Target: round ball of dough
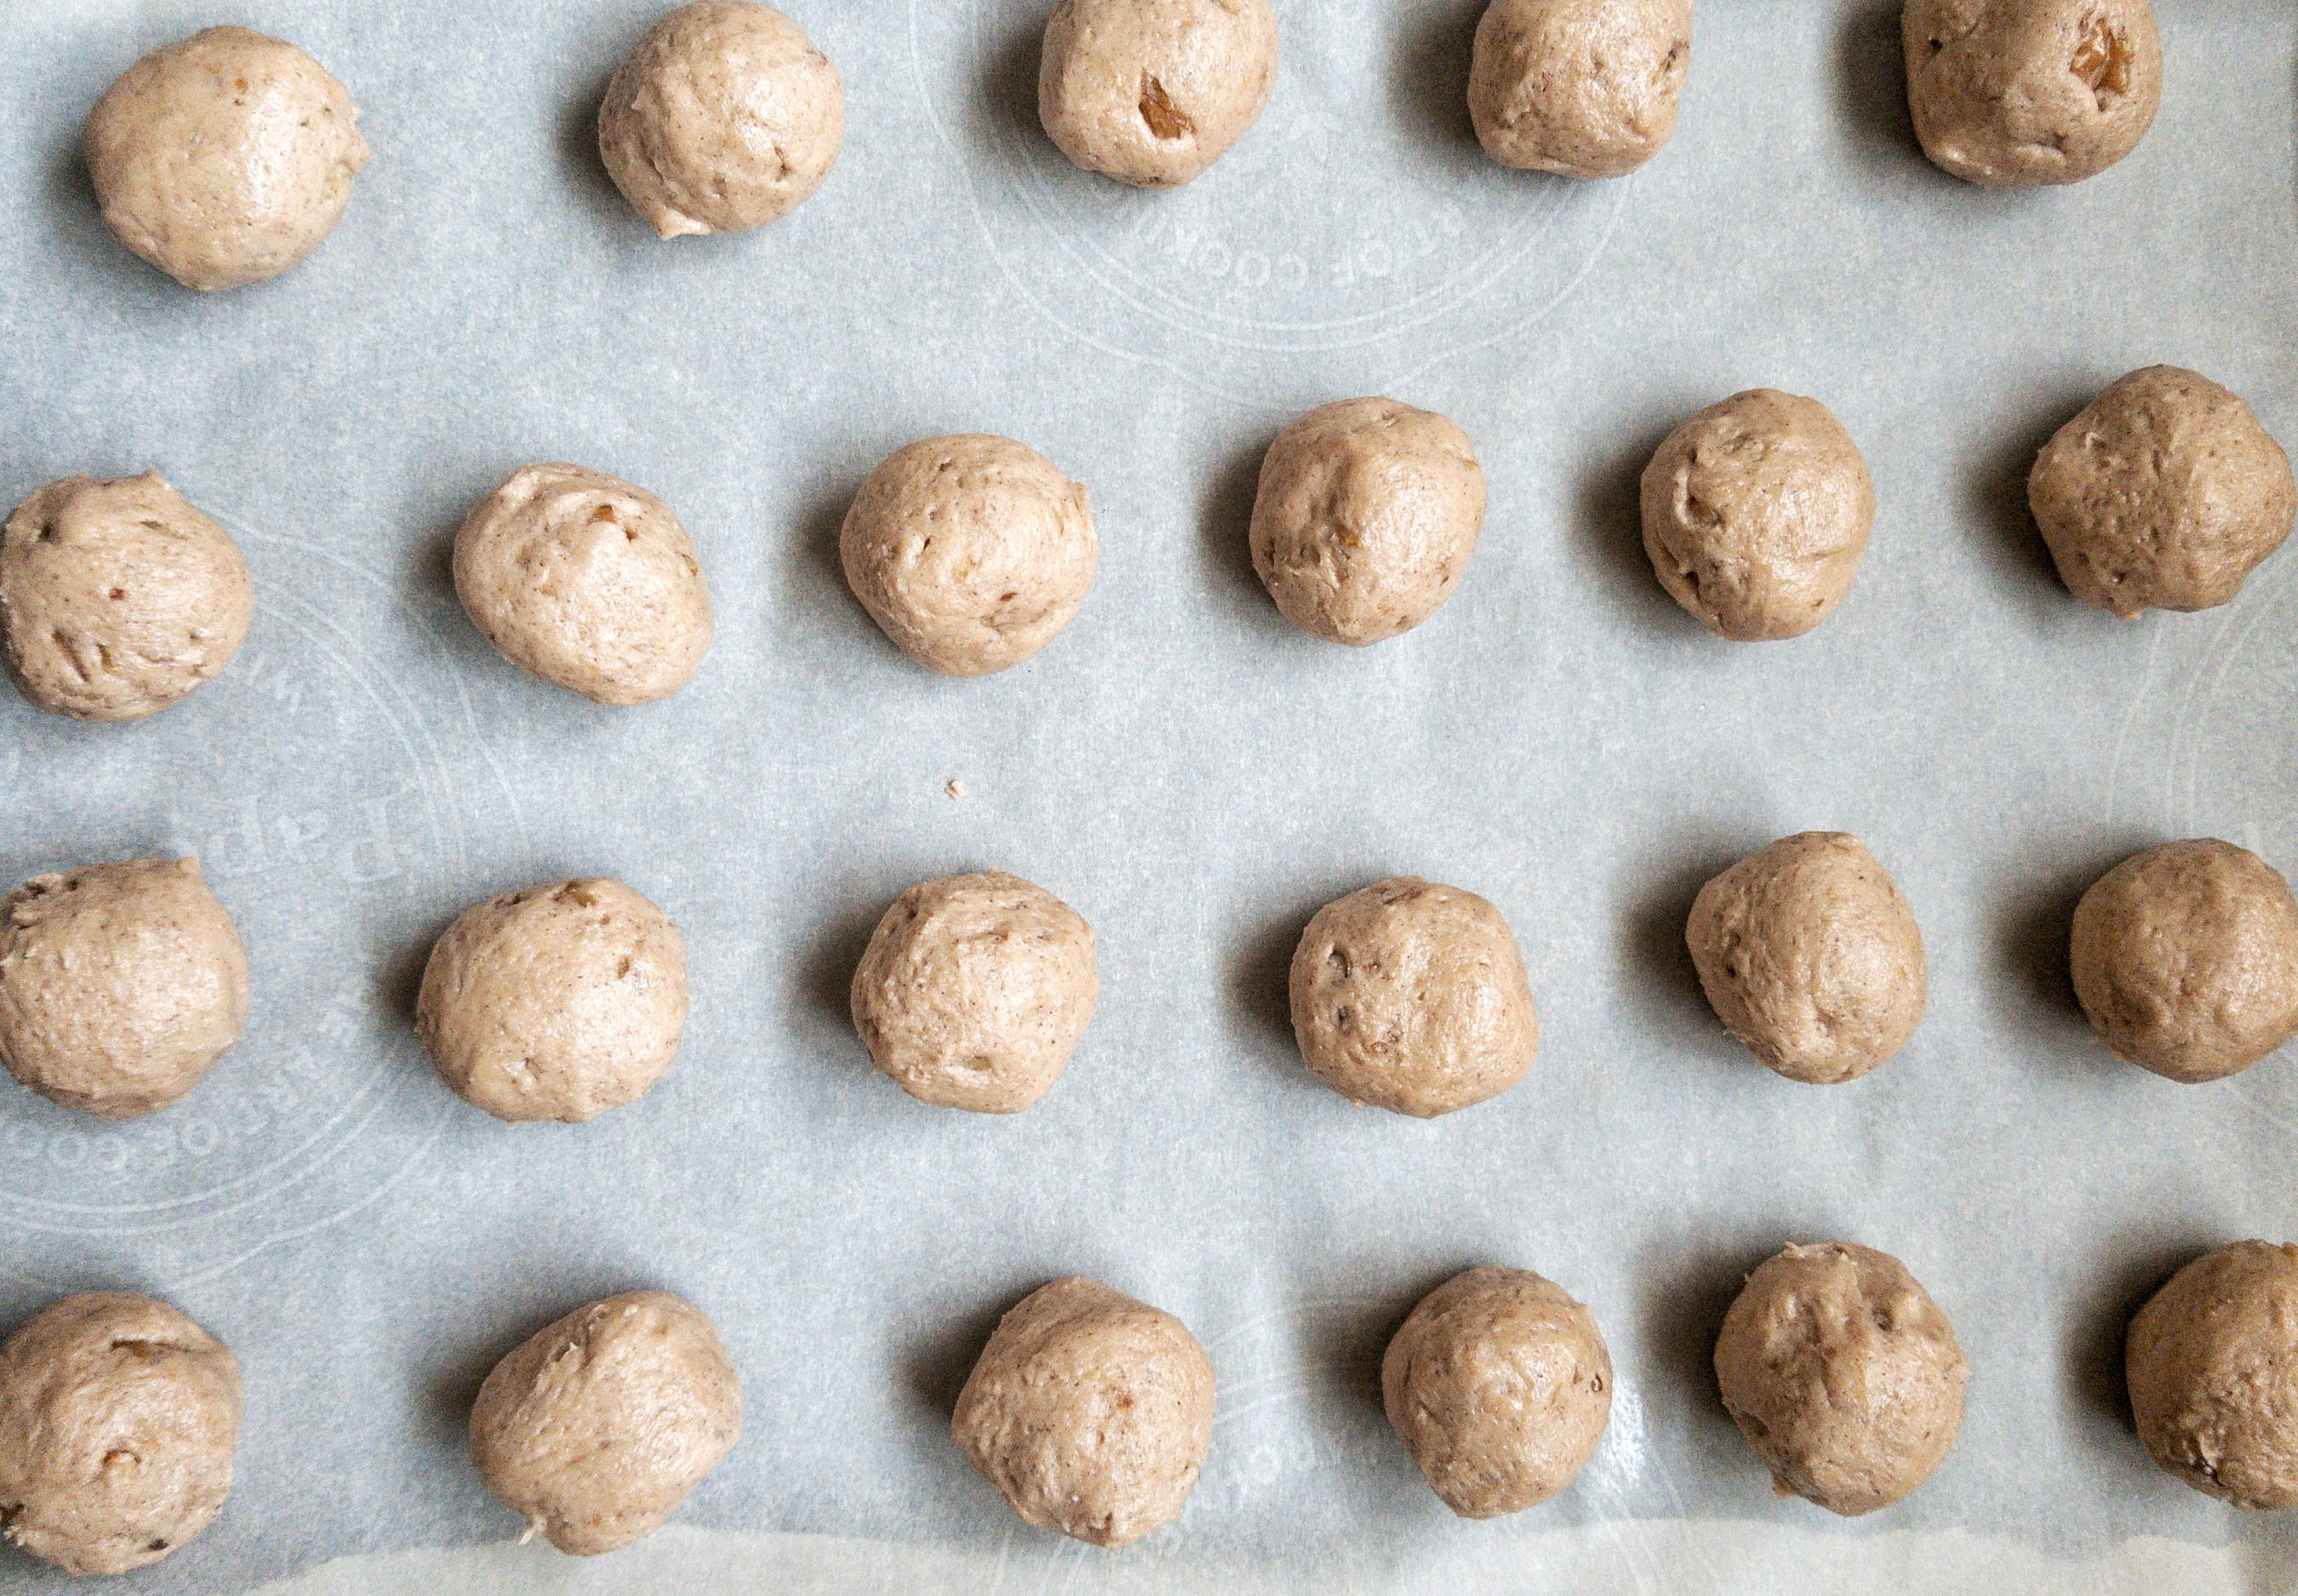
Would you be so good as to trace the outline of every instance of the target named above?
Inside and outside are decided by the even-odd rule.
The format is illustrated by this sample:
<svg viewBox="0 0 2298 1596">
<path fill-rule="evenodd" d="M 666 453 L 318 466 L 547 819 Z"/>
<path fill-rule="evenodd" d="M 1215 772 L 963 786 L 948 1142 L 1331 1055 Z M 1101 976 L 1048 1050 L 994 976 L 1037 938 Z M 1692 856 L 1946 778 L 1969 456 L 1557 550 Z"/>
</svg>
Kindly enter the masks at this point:
<svg viewBox="0 0 2298 1596">
<path fill-rule="evenodd" d="M 877 1067 L 922 1102 L 995 1114 L 1022 1111 L 1042 1099 L 1060 1076 L 1084 1032 L 1099 994 L 1093 936 L 1085 920 L 1059 899 L 1022 878 L 996 870 L 927 881 L 906 890 L 882 916 L 851 980 L 852 1021 Z"/>
<path fill-rule="evenodd" d="M 475 624 L 498 653 L 531 674 L 602 705 L 631 705 L 667 698 L 690 681 L 712 643 L 715 624 L 709 592 L 691 539 L 670 506 L 653 495 L 618 478 L 566 463 L 523 468 L 472 511 L 455 537 L 452 565 L 458 594 Z"/>
<path fill-rule="evenodd" d="M 1921 935 L 1909 907 L 1887 873 L 1858 839 L 1846 833 L 1810 832 L 1782 838 L 1738 862 L 1701 888 L 1687 925 L 1687 941 L 1705 994 L 1724 1027 L 1769 1067 L 1790 1079 L 1814 1083 L 1841 1083 L 1861 1076 L 1900 1051 L 1922 1018 L 1927 994 L 1926 963 Z"/>
<path fill-rule="evenodd" d="M 2156 116 L 2162 87 L 2162 55 L 2149 0 L 1908 0 L 1901 15 L 1909 105 L 1917 136 L 1930 160 L 1954 176 L 1987 187 L 2016 187 L 2076 182 L 2104 170 L 2135 150 Z"/>
<path fill-rule="evenodd" d="M 232 1353 L 180 1311 L 150 1297 L 120 1292 L 65 1297 L 27 1320 L 0 1347 L 0 1510 L 10 1540 L 74 1575 L 117 1574 L 156 1562 L 205 1530 L 218 1514 L 230 1490 L 242 1410 L 240 1372 Z"/>
<path fill-rule="evenodd" d="M 276 276 L 311 254 L 333 230 L 349 200 L 353 179 L 370 157 L 347 90 L 294 45 L 241 27 L 221 25 L 149 53 L 123 74 L 99 101 L 83 129 L 83 152 L 104 219 L 131 251 L 187 285 L 205 292 L 226 289 Z"/>
<path fill-rule="evenodd" d="M 1362 646 L 1399 635 L 1426 621 L 1460 585 L 1481 530 L 1486 505 L 1486 484 L 1468 435 L 1447 417 L 1383 399 L 1367 398 L 1327 404 L 1300 417 L 1280 434 L 1265 457 L 1249 533 L 1254 566 L 1283 615 L 1303 629 L 1330 641 Z"/>
<path fill-rule="evenodd" d="M 1290 1005 L 1294 1035 L 1307 1067 L 1352 1101 L 1428 1118 L 1480 1102 L 1504 1091 L 1524 1077 L 1538 1050 L 1539 1030 L 1528 978 L 1510 929 L 1495 907 L 1475 893 L 1401 876 L 1364 888 L 1322 908 L 1305 927 L 1290 968 Z"/>
<path fill-rule="evenodd" d="M 1723 637 L 1744 642 L 1796 637 L 1818 627 L 1847 596 L 1868 544 L 1875 506 L 1872 479 L 1861 452 L 1828 408 L 1815 400 L 1767 389 L 1739 393 L 1691 417 L 1664 441 L 1642 475 L 1641 496 L 1644 544 L 1662 587 L 1689 613 Z"/>
<path fill-rule="evenodd" d="M 1553 1497 L 1575 1481 L 1599 1443 L 1609 1416 L 1613 1375 L 1608 1351 L 1590 1311 L 1556 1285 L 1530 1271 L 1484 1266 L 1457 1275 L 1425 1297 L 1389 1344 L 1381 1371 L 1383 1403 L 1390 1422 L 1437 1495 L 1462 1518 L 1487 1519 L 1523 1510 Z"/>
<path fill-rule="evenodd" d="M 2222 840 L 2178 841 L 2142 852 L 2117 865 L 2085 891 L 2074 915 L 2070 950 L 2074 992 L 2095 1029 L 2116 1056 L 2171 1079 L 2189 1083 L 2220 1079 L 2243 1071 L 2298 1033 L 2298 907 L 2284 877 L 2258 855 Z"/>
<path fill-rule="evenodd" d="M 252 618 L 254 595 L 248 568 L 235 542 L 221 525 L 197 509 L 153 471 L 136 478 L 106 482 L 78 475 L 44 487 L 17 508 L 0 534 L 0 636 L 9 673 L 27 699 L 42 709 L 78 718 L 117 722 L 140 719 L 170 706 L 224 670 L 242 645 Z"/>
<path fill-rule="evenodd" d="M 1087 594 L 1097 568 L 1099 550 L 1085 487 L 1070 481 L 1039 454 L 1019 443 L 989 434 L 962 434 L 919 441 L 895 452 L 866 478 L 844 521 L 839 542 L 847 583 L 873 620 L 910 660 L 947 676 L 973 677 L 1004 670 L 1032 656 L 1070 623 Z"/>
<path fill-rule="evenodd" d="M 622 1548 L 655 1531 L 730 1451 L 741 1433 L 741 1399 L 738 1375 L 716 1328 L 697 1308 L 671 1293 L 645 1289 L 592 1302 L 536 1332 L 497 1364 L 481 1387 L 470 1416 L 470 1452 L 477 1470 L 488 1490 L 561 1551 L 587 1557 Z"/>
<path fill-rule="evenodd" d="M 1476 30 L 1468 101 L 1476 134 L 1487 154 L 1504 165 L 1582 178 L 1614 178 L 1636 170 L 1657 153 L 1676 131 L 1680 92 L 1688 68 L 1693 25 L 1693 0 L 1493 0 Z"/>
<path fill-rule="evenodd" d="M 1039 118 L 1055 145 L 1078 166 L 1141 188 L 1177 188 L 1200 174 L 1246 134 L 1264 110 L 1276 83 L 1279 57 L 1278 29 L 1267 0 L 1059 0 L 1046 29 L 1039 83 Z"/>
<path fill-rule="evenodd" d="M 1208 1451 L 1215 1404 L 1215 1372 L 1207 1355 L 1180 1320 L 1089 1279 L 1072 1276 L 1033 1292 L 1002 1318 L 958 1398 L 952 1431 L 960 1450 L 1026 1522 L 1105 1548 L 1123 1547 L 1180 1517 Z"/>
<path fill-rule="evenodd" d="M 2190 612 L 2230 602 L 2251 572 L 2285 541 L 2298 515 L 2298 490 L 2288 457 L 2240 398 L 2197 373 L 2155 365 L 2123 376 L 2057 432 L 2039 453 L 2029 479 L 2030 505 L 2063 580 L 2078 598 L 2127 619 L 2152 607 Z"/>
<path fill-rule="evenodd" d="M 1750 1443 L 1770 1469 L 1778 1493 L 1798 1495 L 1840 1515 L 1858 1515 L 1897 1503 L 1923 1484 L 1943 1461 L 1960 1430 L 1969 1370 L 1946 1317 L 1898 1258 L 1853 1243 L 1790 1246 L 1754 1271 L 1725 1317 L 1714 1356 L 1724 1403 Z"/>
<path fill-rule="evenodd" d="M 238 1040 L 250 1007 L 249 971 L 242 944 L 229 914 L 207 889 L 195 858 L 90 865 L 65 874 L 36 875 L 0 900 L 0 1061 L 24 1085 L 58 1103 L 109 1119 L 130 1119 L 171 1104 L 189 1093 Z"/>
<path fill-rule="evenodd" d="M 582 1122 L 644 1096 L 671 1065 L 689 1012 L 685 951 L 678 929 L 654 904 L 617 881 L 586 878 L 492 897 L 465 912 L 433 946 L 417 999 L 417 1030 L 442 1077 L 458 1094 L 504 1120 Z"/>
<path fill-rule="evenodd" d="M 627 57 L 610 81 L 599 118 L 599 145 L 607 171 L 627 201 L 663 238 L 748 231 L 776 221 L 815 193 L 840 153 L 845 120 L 844 95 L 838 71 L 796 23 L 772 7 L 745 0 L 697 0 L 661 18 Z"/>
<path fill-rule="evenodd" d="M 2298 1247 L 2249 1240 L 2205 1255 L 2181 1268 L 2135 1316 L 2128 1329 L 2126 1363 L 2129 1397 L 2140 1439 L 2157 1464 L 2201 1492 L 2246 1509 L 2285 1509 L 2298 1505 Z"/>
</svg>

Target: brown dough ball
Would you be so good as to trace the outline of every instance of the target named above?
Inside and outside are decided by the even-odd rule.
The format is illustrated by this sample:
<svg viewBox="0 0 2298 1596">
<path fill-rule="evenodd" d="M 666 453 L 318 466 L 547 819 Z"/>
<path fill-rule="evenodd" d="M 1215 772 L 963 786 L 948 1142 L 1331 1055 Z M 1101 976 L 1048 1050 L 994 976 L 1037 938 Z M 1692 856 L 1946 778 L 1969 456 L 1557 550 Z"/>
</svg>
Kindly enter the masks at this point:
<svg viewBox="0 0 2298 1596">
<path fill-rule="evenodd" d="M 116 1574 L 155 1563 L 206 1530 L 219 1513 L 230 1491 L 242 1411 L 240 1370 L 231 1352 L 176 1308 L 149 1297 L 123 1292 L 65 1297 L 27 1320 L 0 1346 L 0 1523 L 22 1548 L 74 1575 Z"/>
<path fill-rule="evenodd" d="M 2101 171 L 2132 152 L 2148 130 L 2160 105 L 2162 79 L 2162 50 L 2149 0 L 1908 0 L 1901 17 L 1909 105 L 1918 138 L 1930 160 L 1956 177 L 1984 186 L 2019 187 L 2075 182 Z"/>
<path fill-rule="evenodd" d="M 1381 1371 L 1384 1407 L 1390 1422 L 1437 1495 L 1460 1517 L 1487 1519 L 1523 1510 L 1553 1497 L 1576 1480 L 1601 1440 L 1609 1415 L 1613 1378 L 1609 1355 L 1591 1312 L 1559 1286 L 1530 1271 L 1483 1266 L 1458 1275 L 1424 1297 L 1390 1343 Z"/>
<path fill-rule="evenodd" d="M 1279 58 L 1278 23 L 1267 0 L 1059 0 L 1046 28 L 1039 83 L 1039 118 L 1055 145 L 1078 166 L 1141 188 L 1176 188 L 1199 175 L 1248 132 L 1266 107 L 1276 83 Z"/>
<path fill-rule="evenodd" d="M 2151 607 L 2189 612 L 2230 602 L 2251 572 L 2285 541 L 2298 515 L 2298 489 L 2288 457 L 2240 398 L 2197 373 L 2155 365 L 2123 376 L 2057 432 L 2041 452 L 2029 478 L 2030 505 L 2064 582 L 2079 599 L 2127 618 Z"/>
<path fill-rule="evenodd" d="M 2282 1509 L 2298 1506 L 2298 1247 L 2248 1241 L 2204 1255 L 2180 1270 L 2135 1316 L 2128 1329 L 2126 1361 L 2129 1396 L 2140 1439 L 2157 1464 L 2201 1492 L 2245 1509 Z"/>
<path fill-rule="evenodd" d="M 1301 417 L 1282 432 L 1265 456 L 1249 533 L 1254 566 L 1283 615 L 1306 631 L 1330 641 L 1362 646 L 1397 636 L 1425 622 L 1460 585 L 1481 530 L 1486 505 L 1485 481 L 1468 435 L 1447 417 L 1383 399 L 1368 398 L 1329 403 Z"/>
<path fill-rule="evenodd" d="M 1680 95 L 1688 67 L 1693 26 L 1693 0 L 1493 0 L 1476 31 L 1468 101 L 1478 137 L 1489 156 L 1504 165 L 1582 178 L 1622 176 L 1648 162 L 1671 138 L 1677 126 Z"/>
<path fill-rule="evenodd" d="M 1840 1515 L 1860 1515 L 1900 1501 L 1928 1479 L 1944 1460 L 1960 1430 L 1969 1370 L 1951 1326 L 1925 1289 L 1896 1258 L 1853 1243 L 1790 1246 L 1754 1271 L 1725 1317 L 1714 1356 L 1724 1404 L 1773 1475 L 1778 1495 L 1798 1495 Z"/>
<path fill-rule="evenodd" d="M 1208 1356 L 1180 1320 L 1088 1279 L 1072 1276 L 1031 1293 L 1002 1318 L 959 1395 L 952 1431 L 960 1450 L 1023 1521 L 1107 1548 L 1125 1546 L 1180 1517 L 1208 1451 L 1215 1406 L 1215 1372 Z"/>
</svg>

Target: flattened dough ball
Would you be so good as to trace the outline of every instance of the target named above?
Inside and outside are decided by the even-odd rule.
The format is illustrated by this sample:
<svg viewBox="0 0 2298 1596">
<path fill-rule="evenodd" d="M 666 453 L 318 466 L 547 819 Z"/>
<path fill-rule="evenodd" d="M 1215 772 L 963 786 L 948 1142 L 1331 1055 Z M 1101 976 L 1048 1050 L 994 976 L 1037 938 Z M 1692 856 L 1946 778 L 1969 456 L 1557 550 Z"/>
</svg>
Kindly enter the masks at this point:
<svg viewBox="0 0 2298 1596">
<path fill-rule="evenodd" d="M 1039 118 L 1051 140 L 1078 166 L 1141 188 L 1169 189 L 1191 181 L 1240 140 L 1259 118 L 1274 89 L 1279 61 L 1278 29 L 1267 0 L 1059 0 L 1045 31 L 1039 86 Z"/>
<path fill-rule="evenodd" d="M 1918 139 L 1931 161 L 1958 178 L 1983 186 L 2018 187 L 2075 182 L 2101 171 L 2131 153 L 2147 132 L 2160 106 L 2163 56 L 2149 0 L 1906 0 L 1902 25 L 1909 106 Z"/>
<path fill-rule="evenodd" d="M 2298 1507 L 2298 1247 L 2248 1240 L 2207 1254 L 2185 1266 L 2136 1314 L 2127 1331 L 2126 1364 L 2129 1395 L 2140 1440 L 2159 1466 L 2205 1494 L 2249 1510 Z"/>
<path fill-rule="evenodd" d="M 1580 178 L 1613 178 L 1632 171 L 1653 157 L 1676 131 L 1680 92 L 1688 68 L 1693 27 L 1693 0 L 1493 0 L 1476 30 L 1468 101 L 1478 138 L 1488 155 L 1504 165 Z"/>
</svg>

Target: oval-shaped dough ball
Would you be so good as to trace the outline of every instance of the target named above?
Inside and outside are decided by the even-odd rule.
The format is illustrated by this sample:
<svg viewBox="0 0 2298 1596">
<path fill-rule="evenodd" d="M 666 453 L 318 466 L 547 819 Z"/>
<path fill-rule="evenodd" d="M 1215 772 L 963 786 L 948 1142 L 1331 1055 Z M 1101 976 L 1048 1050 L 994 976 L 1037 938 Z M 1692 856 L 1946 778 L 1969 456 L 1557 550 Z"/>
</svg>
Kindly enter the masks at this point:
<svg viewBox="0 0 2298 1596">
<path fill-rule="evenodd" d="M 1801 636 L 1820 624 L 1847 596 L 1868 544 L 1876 504 L 1872 480 L 1862 452 L 1833 415 L 1819 401 L 1767 389 L 1739 393 L 1691 417 L 1664 441 L 1642 475 L 1641 496 L 1644 544 L 1662 587 L 1689 613 L 1723 637 L 1744 642 Z"/>
<path fill-rule="evenodd" d="M 1004 1315 L 959 1395 L 952 1427 L 958 1448 L 1025 1521 L 1107 1548 L 1125 1546 L 1180 1517 L 1208 1451 L 1215 1404 L 1215 1371 L 1203 1348 L 1178 1319 L 1087 1278 L 1071 1277 L 1043 1286 Z"/>
<path fill-rule="evenodd" d="M 1423 1299 L 1389 1344 L 1381 1372 L 1384 1407 L 1390 1422 L 1439 1497 L 1462 1518 L 1485 1519 L 1518 1512 L 1550 1499 L 1575 1481 L 1601 1440 L 1609 1415 L 1613 1376 L 1609 1353 L 1590 1311 L 1556 1285 L 1530 1271 L 1483 1266 L 1454 1276 Z"/>
<path fill-rule="evenodd" d="M 741 1431 L 741 1399 L 738 1375 L 716 1328 L 698 1309 L 672 1293 L 646 1289 L 592 1302 L 538 1331 L 501 1360 L 483 1382 L 470 1416 L 470 1456 L 487 1489 L 564 1553 L 586 1556 L 615 1551 L 646 1537 L 662 1525 L 732 1448 Z"/>
<path fill-rule="evenodd" d="M 1657 153 L 1676 131 L 1680 92 L 1688 68 L 1693 25 L 1693 0 L 1492 0 L 1476 31 L 1468 101 L 1477 136 L 1488 155 L 1504 165 L 1582 178 L 1614 178 L 1636 170 Z"/>
<path fill-rule="evenodd" d="M 1365 398 L 1327 404 L 1298 418 L 1280 434 L 1265 457 L 1249 533 L 1253 566 L 1282 613 L 1302 629 L 1331 641 L 1362 646 L 1397 636 L 1425 622 L 1459 587 L 1479 535 L 1486 508 L 1486 483 L 1468 435 L 1447 417 L 1384 399 Z"/>
<path fill-rule="evenodd" d="M 2285 541 L 2298 515 L 2298 489 L 2287 455 L 2240 398 L 2196 372 L 2155 365 L 2123 376 L 2057 432 L 2039 453 L 2029 479 L 2030 505 L 2064 582 L 2078 598 L 2127 619 L 2152 607 L 2191 612 L 2231 602 L 2252 571 Z"/>
<path fill-rule="evenodd" d="M 599 118 L 599 145 L 607 171 L 627 201 L 664 238 L 748 231 L 774 222 L 811 196 L 826 179 L 839 153 L 846 121 L 842 84 L 837 70 L 796 23 L 772 7 L 745 0 L 696 0 L 660 19 L 623 61 L 609 83 Z"/>
<path fill-rule="evenodd" d="M 1167 189 L 1198 176 L 1247 133 L 1264 110 L 1275 85 L 1279 62 L 1278 28 L 1267 0 L 1059 0 L 1045 32 L 1039 84 L 1039 118 L 1054 144 L 1078 166 L 1140 187 Z"/>
<path fill-rule="evenodd" d="M 188 286 L 206 292 L 226 289 L 276 276 L 311 254 L 334 229 L 349 200 L 353 179 L 370 158 L 347 90 L 315 61 L 292 44 L 240 27 L 221 25 L 147 54 L 123 74 L 98 101 L 83 130 L 83 152 L 105 222 L 133 252 Z"/>
<path fill-rule="evenodd" d="M 1947 1319 L 1902 1263 L 1888 1255 L 1854 1243 L 1791 1246 L 1756 1269 L 1725 1316 L 1714 1357 L 1724 1403 L 1750 1443 L 1771 1469 L 1778 1493 L 1797 1495 L 1840 1515 L 1859 1515 L 1892 1504 L 1919 1487 L 1943 1461 L 1960 1429 L 1969 1369 Z"/>
<path fill-rule="evenodd" d="M 222 526 L 196 508 L 154 471 L 106 482 L 78 475 L 43 487 L 15 510 L 0 536 L 0 639 L 10 676 L 29 701 L 41 708 L 76 718 L 120 722 L 146 717 L 178 702 L 227 667 L 242 645 L 252 618 L 254 596 L 249 570 L 235 542 Z"/>
<path fill-rule="evenodd" d="M 1084 487 L 1070 481 L 1045 458 L 1017 442 L 991 434 L 961 434 L 918 441 L 879 465 L 861 487 L 841 526 L 841 560 L 849 586 L 874 621 L 910 660 L 947 676 L 973 677 L 1001 671 L 1031 657 L 1067 626 L 1083 602 L 1098 566 L 1099 548 Z"/>
<path fill-rule="evenodd" d="M 1307 1067 L 1350 1101 L 1425 1118 L 1470 1106 L 1502 1092 L 1524 1077 L 1537 1053 L 1539 1034 L 1529 980 L 1510 929 L 1495 906 L 1472 892 L 1401 876 L 1364 888 L 1322 908 L 1305 928 L 1290 967 L 1290 1005 L 1295 1038 Z"/>
<path fill-rule="evenodd" d="M 628 482 L 572 464 L 552 463 L 523 468 L 471 512 L 456 536 L 452 557 L 455 583 L 463 606 L 487 641 L 506 658 L 531 674 L 601 704 L 624 706 L 660 700 L 679 691 L 693 678 L 714 637 L 715 623 L 709 592 L 691 539 L 667 503 Z"/>
<path fill-rule="evenodd" d="M 2137 1312 L 2128 1329 L 2126 1363 L 2128 1390 L 2139 1438 L 2157 1464 L 2201 1492 L 2248 1510 L 2298 1507 L 2298 1247 L 2249 1240 L 2205 1255 L 2184 1267 Z"/>
<path fill-rule="evenodd" d="M 2129 154 L 2147 132 L 2160 106 L 2163 57 L 2149 0 L 1907 0 L 1902 22 L 1909 105 L 1918 139 L 1931 161 L 1958 178 L 1991 188 L 2072 183 L 2094 175 Z"/>
<path fill-rule="evenodd" d="M 232 1354 L 179 1310 L 150 1297 L 123 1292 L 67 1296 L 33 1315 L 0 1345 L 0 1512 L 10 1540 L 72 1574 L 117 1574 L 156 1562 L 205 1530 L 219 1513 L 230 1490 L 242 1410 L 240 1371 Z"/>
</svg>

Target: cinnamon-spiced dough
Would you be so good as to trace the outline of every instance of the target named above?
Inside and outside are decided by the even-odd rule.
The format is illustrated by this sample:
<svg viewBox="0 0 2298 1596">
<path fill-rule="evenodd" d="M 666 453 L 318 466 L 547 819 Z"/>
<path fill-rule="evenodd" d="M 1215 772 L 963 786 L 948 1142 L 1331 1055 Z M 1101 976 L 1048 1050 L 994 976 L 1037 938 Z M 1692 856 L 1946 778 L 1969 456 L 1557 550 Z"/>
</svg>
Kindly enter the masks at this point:
<svg viewBox="0 0 2298 1596">
<path fill-rule="evenodd" d="M 1648 162 L 1673 136 L 1680 97 L 1688 67 L 1693 26 L 1693 0 L 1492 0 L 1476 31 L 1468 95 L 1473 125 L 1486 153 L 1503 164 L 1581 178 L 1619 177 Z"/>
<path fill-rule="evenodd" d="M 1278 25 L 1267 0 L 1059 0 L 1045 31 L 1039 85 L 1039 118 L 1052 141 L 1078 166 L 1142 188 L 1173 188 L 1195 179 L 1245 135 L 1264 110 L 1276 83 L 1279 57 Z"/>
<path fill-rule="evenodd" d="M 2137 1312 L 2128 1329 L 2126 1362 L 2128 1391 L 2140 1439 L 2155 1462 L 2197 1490 L 2245 1509 L 2285 1509 L 2298 1505 L 2298 1247 L 2249 1240 L 2209 1253 L 2184 1267 Z"/>
<path fill-rule="evenodd" d="M 1901 15 L 1909 108 L 1919 141 L 1931 161 L 1955 176 L 1980 185 L 2015 187 L 2075 182 L 2098 173 L 2129 154 L 2147 132 L 2160 106 L 2163 54 L 2148 0 L 1908 0 Z"/>
</svg>

